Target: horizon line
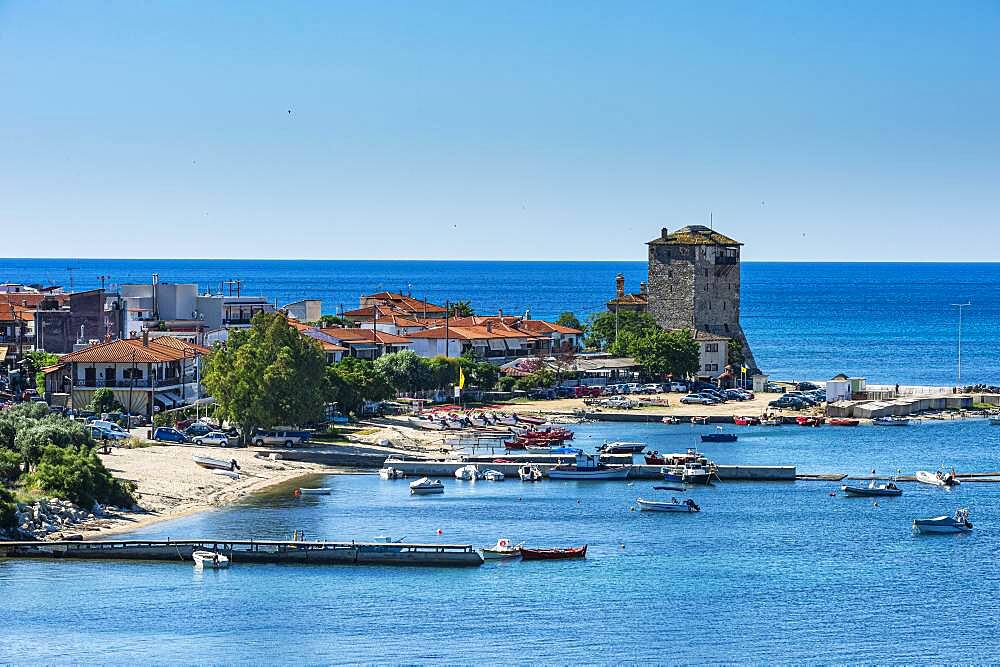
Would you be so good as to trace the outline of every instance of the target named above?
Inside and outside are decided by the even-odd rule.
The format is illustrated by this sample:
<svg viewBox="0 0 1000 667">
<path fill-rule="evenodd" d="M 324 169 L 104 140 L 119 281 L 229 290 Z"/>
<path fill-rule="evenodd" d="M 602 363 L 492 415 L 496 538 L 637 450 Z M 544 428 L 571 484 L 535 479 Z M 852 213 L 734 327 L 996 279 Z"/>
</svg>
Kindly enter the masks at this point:
<svg viewBox="0 0 1000 667">
<path fill-rule="evenodd" d="M 647 259 L 591 259 L 585 258 L 563 259 L 455 259 L 425 258 L 328 258 L 258 257 L 88 257 L 38 256 L 34 257 L 0 257 L 0 261 L 38 260 L 85 261 L 194 261 L 198 262 L 209 261 L 312 262 L 439 262 L 462 263 L 566 263 L 577 262 L 600 263 L 648 263 Z M 796 259 L 741 259 L 741 264 L 767 263 L 774 264 L 856 264 L 861 265 L 884 264 L 1000 264 L 1000 259 L 994 260 L 896 260 L 874 261 Z"/>
</svg>

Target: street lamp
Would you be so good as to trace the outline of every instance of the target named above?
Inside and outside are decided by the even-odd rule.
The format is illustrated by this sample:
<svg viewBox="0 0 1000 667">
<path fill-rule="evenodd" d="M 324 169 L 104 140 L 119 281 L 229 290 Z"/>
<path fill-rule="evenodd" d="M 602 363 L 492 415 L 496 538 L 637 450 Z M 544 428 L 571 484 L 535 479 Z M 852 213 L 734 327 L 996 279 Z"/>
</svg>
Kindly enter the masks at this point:
<svg viewBox="0 0 1000 667">
<path fill-rule="evenodd" d="M 950 304 L 954 307 L 958 308 L 958 312 L 959 316 L 958 321 L 957 344 L 957 364 L 956 387 L 960 389 L 961 387 L 961 364 L 962 342 L 963 308 L 973 305 L 970 302 L 958 304 Z"/>
</svg>

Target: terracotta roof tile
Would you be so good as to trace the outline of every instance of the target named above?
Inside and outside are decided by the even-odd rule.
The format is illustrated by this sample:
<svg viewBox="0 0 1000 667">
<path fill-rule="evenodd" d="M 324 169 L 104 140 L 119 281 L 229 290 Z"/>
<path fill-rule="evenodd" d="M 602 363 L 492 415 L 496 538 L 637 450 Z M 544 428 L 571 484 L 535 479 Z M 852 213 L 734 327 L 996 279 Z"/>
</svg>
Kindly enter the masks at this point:
<svg viewBox="0 0 1000 667">
<path fill-rule="evenodd" d="M 148 345 L 144 345 L 141 339 L 129 338 L 99 343 L 79 351 L 62 356 L 59 362 L 100 363 L 159 363 L 173 361 L 182 361 L 186 356 L 184 350 L 175 348 L 162 341 L 150 340 Z"/>
</svg>

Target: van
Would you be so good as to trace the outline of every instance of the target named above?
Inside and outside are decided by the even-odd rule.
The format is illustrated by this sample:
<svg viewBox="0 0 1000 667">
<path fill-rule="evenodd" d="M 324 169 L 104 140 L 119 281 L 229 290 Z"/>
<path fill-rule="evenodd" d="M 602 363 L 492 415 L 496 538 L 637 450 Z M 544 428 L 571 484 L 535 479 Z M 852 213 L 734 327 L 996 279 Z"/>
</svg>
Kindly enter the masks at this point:
<svg viewBox="0 0 1000 667">
<path fill-rule="evenodd" d="M 129 437 L 130 433 L 125 429 L 116 423 L 104 420 L 95 420 L 91 422 L 91 426 L 100 428 L 100 429 L 119 434 L 123 437 Z"/>
</svg>

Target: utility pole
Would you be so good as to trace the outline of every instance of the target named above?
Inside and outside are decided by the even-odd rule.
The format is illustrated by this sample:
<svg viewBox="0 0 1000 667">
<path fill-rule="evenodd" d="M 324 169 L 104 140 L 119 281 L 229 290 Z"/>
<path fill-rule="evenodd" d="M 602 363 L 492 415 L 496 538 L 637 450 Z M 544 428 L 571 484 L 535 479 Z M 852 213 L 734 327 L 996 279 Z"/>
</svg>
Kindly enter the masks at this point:
<svg viewBox="0 0 1000 667">
<path fill-rule="evenodd" d="M 450 345 L 449 338 L 450 301 L 446 300 L 446 304 L 445 309 L 446 309 L 445 320 L 445 349 L 444 353 L 445 357 L 449 357 L 449 349 Z"/>
<path fill-rule="evenodd" d="M 101 286 L 101 290 L 104 291 L 105 289 L 105 281 L 110 279 L 110 276 L 105 275 L 101 275 L 96 278 L 100 281 Z"/>
<path fill-rule="evenodd" d="M 973 305 L 970 302 L 958 304 L 950 304 L 958 309 L 959 316 L 958 321 L 957 344 L 957 363 L 956 386 L 957 388 L 961 388 L 961 364 L 962 342 L 963 308 Z"/>
</svg>

